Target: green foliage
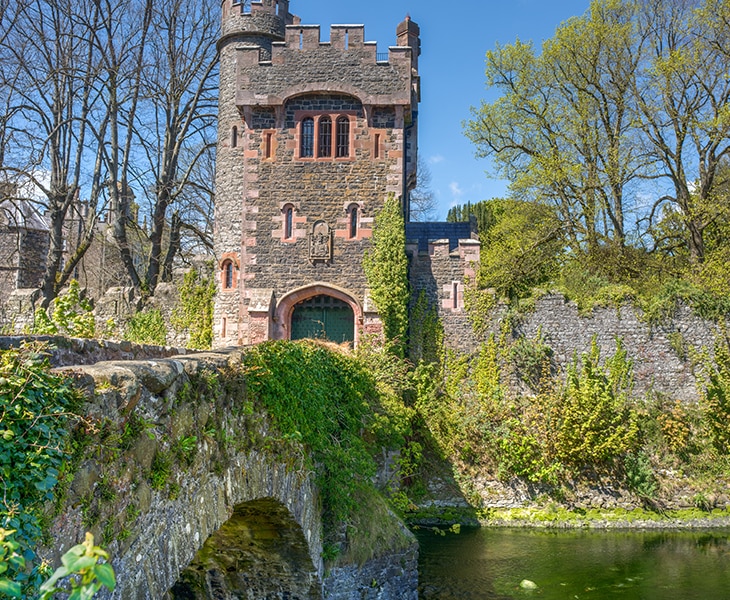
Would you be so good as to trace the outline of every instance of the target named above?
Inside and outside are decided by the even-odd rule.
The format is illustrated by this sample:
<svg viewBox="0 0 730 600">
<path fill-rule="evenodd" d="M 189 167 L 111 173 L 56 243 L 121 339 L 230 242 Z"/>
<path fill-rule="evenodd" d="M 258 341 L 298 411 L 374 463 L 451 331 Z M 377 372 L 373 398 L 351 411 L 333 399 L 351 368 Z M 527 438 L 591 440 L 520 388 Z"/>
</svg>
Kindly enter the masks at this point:
<svg viewBox="0 0 730 600">
<path fill-rule="evenodd" d="M 605 367 L 600 364 L 600 351 L 594 339 L 590 352 L 583 355 L 580 365 L 576 362 L 569 368 L 564 395 L 563 415 L 558 433 L 557 449 L 558 457 L 567 464 L 579 467 L 590 465 L 608 465 L 613 460 L 635 450 L 639 442 L 639 430 L 636 416 L 629 405 L 629 395 L 632 386 L 631 375 L 632 367 L 620 342 L 615 354 L 608 359 Z"/>
<path fill-rule="evenodd" d="M 134 314 L 127 323 L 124 336 L 128 340 L 136 343 L 163 346 L 166 344 L 167 330 L 163 317 L 159 309 L 149 309 Z"/>
<path fill-rule="evenodd" d="M 409 323 L 409 357 L 413 362 L 440 363 L 443 351 L 443 339 L 444 335 L 443 326 L 439 318 L 435 307 L 429 306 L 425 292 L 421 290 L 412 308 Z"/>
<path fill-rule="evenodd" d="M 73 547 L 62 556 L 62 564 L 45 583 L 41 586 L 39 600 L 50 600 L 58 593 L 67 594 L 68 600 L 90 600 L 104 586 L 111 592 L 116 588 L 116 579 L 114 571 L 109 562 L 99 562 L 109 560 L 109 554 L 100 547 L 94 545 L 94 536 L 90 533 L 86 533 L 86 538 L 84 542 Z M 65 581 L 67 585 L 60 585 Z"/>
<path fill-rule="evenodd" d="M 212 276 L 207 277 L 193 268 L 185 273 L 183 282 L 180 288 L 180 298 L 179 303 L 172 314 L 171 322 L 178 332 L 188 330 L 189 338 L 189 347 L 196 349 L 211 349 L 213 334 L 213 303 L 215 292 L 215 283 Z"/>
<path fill-rule="evenodd" d="M 651 500 L 656 498 L 658 490 L 658 486 L 654 472 L 649 458 L 643 451 L 636 454 L 627 454 L 624 461 L 625 477 L 625 481 L 629 489 L 633 491 L 642 498 Z"/>
<path fill-rule="evenodd" d="M 0 352 L 0 437 L 4 441 L 0 446 L 0 527 L 15 530 L 23 555 L 30 562 L 35 556 L 33 550 L 43 535 L 42 526 L 44 507 L 55 500 L 54 488 L 69 466 L 68 435 L 73 413 L 79 405 L 80 399 L 67 380 L 51 373 L 42 346 L 31 345 Z M 39 575 L 35 569 L 30 575 L 17 571 L 17 565 L 11 564 L 8 573 L 10 578 L 24 583 L 37 584 Z"/>
<path fill-rule="evenodd" d="M 702 407 L 707 428 L 713 445 L 718 452 L 725 455 L 730 454 L 730 396 L 730 339 L 725 324 L 715 343 L 714 360 L 705 357 L 703 364 Z"/>
<path fill-rule="evenodd" d="M 79 282 L 71 279 L 68 290 L 53 300 L 51 316 L 44 310 L 38 310 L 35 315 L 35 320 L 32 332 L 39 335 L 63 335 L 82 338 L 93 338 L 95 334 L 95 320 L 92 307 L 89 301 L 82 297 Z"/>
<path fill-rule="evenodd" d="M 337 524 L 348 521 L 357 508 L 357 490 L 370 485 L 369 481 L 375 472 L 375 464 L 361 435 L 362 430 L 371 424 L 371 406 L 377 399 L 376 384 L 364 365 L 346 355 L 332 351 L 314 342 L 267 342 L 251 349 L 244 358 L 249 392 L 260 401 L 272 416 L 279 431 L 284 439 L 301 440 L 311 451 L 321 493 L 324 519 L 329 529 L 333 531 Z"/>
<path fill-rule="evenodd" d="M 403 358 L 407 345 L 408 319 L 408 306 L 410 299 L 408 276 L 408 262 L 405 250 L 405 227 L 400 204 L 395 195 L 390 195 L 386 200 L 382 209 L 376 216 L 371 249 L 366 252 L 363 262 L 363 266 L 367 279 L 372 299 L 378 309 L 383 325 L 385 338 L 396 355 Z"/>
<path fill-rule="evenodd" d="M 496 221 L 494 213 L 494 204 L 496 200 L 490 201 L 483 201 L 473 204 L 469 202 L 463 205 L 457 205 L 450 208 L 447 214 L 447 222 L 468 222 L 472 216 L 476 219 L 477 225 L 477 230 L 480 235 L 486 234 L 491 227 Z"/>
<path fill-rule="evenodd" d="M 464 304 L 472 327 L 477 337 L 481 338 L 486 334 L 491 324 L 491 314 L 493 310 L 497 305 L 497 301 L 496 294 L 491 290 L 484 290 L 477 287 L 476 282 L 468 281 L 464 293 Z"/>
<path fill-rule="evenodd" d="M 539 331 L 534 340 L 523 337 L 517 339 L 510 349 L 510 360 L 518 377 L 536 391 L 539 389 L 541 383 L 550 377 L 553 370 L 551 361 L 553 353 L 552 348 L 544 342 L 541 331 Z"/>
<path fill-rule="evenodd" d="M 18 553 L 20 546 L 13 538 L 14 530 L 7 530 L 0 527 L 0 594 L 4 594 L 14 598 L 22 598 L 22 588 L 20 584 L 8 578 L 7 575 L 9 570 L 16 572 L 22 572 L 25 567 L 25 560 L 23 556 Z"/>
<path fill-rule="evenodd" d="M 521 297 L 529 293 L 532 288 L 550 281 L 557 270 L 559 256 L 564 246 L 562 235 L 562 226 L 551 208 L 543 204 L 510 200 L 491 201 L 494 223 L 481 238 L 483 243 L 479 271 L 479 285 L 483 288 L 494 288 L 498 294 L 511 298 Z"/>
</svg>

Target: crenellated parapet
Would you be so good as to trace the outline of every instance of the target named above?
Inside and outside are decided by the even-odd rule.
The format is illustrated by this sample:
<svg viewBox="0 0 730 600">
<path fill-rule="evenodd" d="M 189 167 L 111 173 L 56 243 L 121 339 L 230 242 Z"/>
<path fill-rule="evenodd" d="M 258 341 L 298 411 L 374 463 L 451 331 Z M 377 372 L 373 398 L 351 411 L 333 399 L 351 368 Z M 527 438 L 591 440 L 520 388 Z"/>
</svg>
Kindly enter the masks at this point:
<svg viewBox="0 0 730 600">
<path fill-rule="evenodd" d="M 386 55 L 378 55 L 376 42 L 365 41 L 364 25 L 331 25 L 329 42 L 321 42 L 321 29 L 319 25 L 287 25 L 284 40 L 272 42 L 270 52 L 261 46 L 249 45 L 236 47 L 237 77 L 236 104 L 240 107 L 269 106 L 283 106 L 289 98 L 311 92 L 348 94 L 357 97 L 365 106 L 396 106 L 411 107 L 418 96 L 418 77 L 414 67 L 414 49 L 408 46 L 392 46 Z"/>
</svg>

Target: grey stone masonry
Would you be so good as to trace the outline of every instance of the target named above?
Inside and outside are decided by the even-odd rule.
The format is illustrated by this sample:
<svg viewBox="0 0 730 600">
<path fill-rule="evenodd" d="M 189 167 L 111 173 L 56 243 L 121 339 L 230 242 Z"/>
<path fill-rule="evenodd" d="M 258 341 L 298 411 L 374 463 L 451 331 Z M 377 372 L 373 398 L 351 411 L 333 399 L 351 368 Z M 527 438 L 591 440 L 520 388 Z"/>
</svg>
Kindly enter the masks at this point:
<svg viewBox="0 0 730 600">
<path fill-rule="evenodd" d="M 379 333 L 379 319 L 370 306 L 362 259 L 370 244 L 374 219 L 389 194 L 405 199 L 415 182 L 419 81 L 416 62 L 420 47 L 418 26 L 407 18 L 396 31 L 398 45 L 390 48 L 387 61 L 378 56 L 376 43 L 366 42 L 363 25 L 332 25 L 329 42 L 321 43 L 319 26 L 303 24 L 289 12 L 289 2 L 265 0 L 248 4 L 224 0 L 221 42 L 219 133 L 217 158 L 215 248 L 219 274 L 214 316 L 214 344 L 219 347 L 290 338 L 293 312 L 297 305 L 317 296 L 329 296 L 349 306 L 353 311 L 355 343 L 363 333 Z"/>
</svg>

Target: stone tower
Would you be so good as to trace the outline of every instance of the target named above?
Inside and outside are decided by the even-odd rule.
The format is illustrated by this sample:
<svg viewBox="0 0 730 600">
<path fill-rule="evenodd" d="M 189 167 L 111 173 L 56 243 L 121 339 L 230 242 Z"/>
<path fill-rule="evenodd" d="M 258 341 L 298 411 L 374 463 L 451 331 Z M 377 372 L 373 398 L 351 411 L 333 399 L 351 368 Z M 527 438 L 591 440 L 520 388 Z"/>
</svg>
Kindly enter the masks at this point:
<svg viewBox="0 0 730 600">
<path fill-rule="evenodd" d="M 390 193 L 400 198 L 407 215 L 409 190 L 415 185 L 417 157 L 417 114 L 419 95 L 417 61 L 420 51 L 419 28 L 409 17 L 396 28 L 397 45 L 380 55 L 375 42 L 365 42 L 363 25 L 332 25 L 329 42 L 322 42 L 318 25 L 305 25 L 289 11 L 288 0 L 223 0 L 220 72 L 220 109 L 217 163 L 215 251 L 218 263 L 218 287 L 215 306 L 215 345 L 222 346 L 256 343 L 269 339 L 297 339 L 303 337 L 323 337 L 339 342 L 356 342 L 363 333 L 380 331 L 380 320 L 369 298 L 361 260 L 370 243 L 374 217 Z"/>
</svg>

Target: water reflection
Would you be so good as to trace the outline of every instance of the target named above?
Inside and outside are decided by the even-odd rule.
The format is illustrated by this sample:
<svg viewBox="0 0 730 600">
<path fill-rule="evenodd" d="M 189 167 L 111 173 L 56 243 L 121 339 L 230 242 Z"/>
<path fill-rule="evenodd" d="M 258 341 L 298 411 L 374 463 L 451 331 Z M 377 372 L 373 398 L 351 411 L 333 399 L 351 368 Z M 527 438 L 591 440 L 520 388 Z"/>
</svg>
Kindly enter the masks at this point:
<svg viewBox="0 0 730 600">
<path fill-rule="evenodd" d="M 625 600 L 720 600 L 730 598 L 730 531 L 694 532 L 577 531 L 571 532 L 545 530 L 463 529 L 460 535 L 439 536 L 428 530 L 416 531 L 421 546 L 420 573 L 420 597 L 424 599 L 468 599 L 507 600 L 517 598 L 540 598 L 546 600 L 620 599 Z M 519 583 L 525 579 L 533 581 L 540 587 L 534 591 L 522 589 Z"/>
</svg>

